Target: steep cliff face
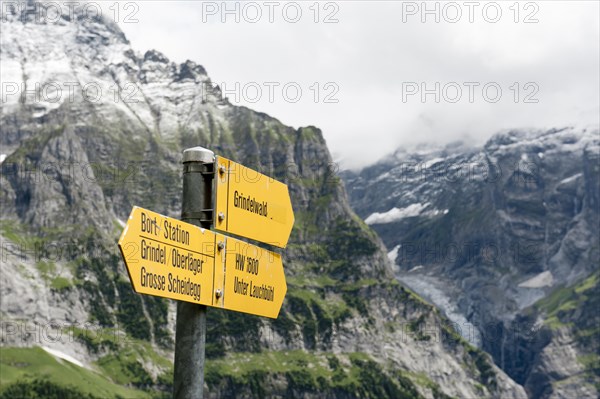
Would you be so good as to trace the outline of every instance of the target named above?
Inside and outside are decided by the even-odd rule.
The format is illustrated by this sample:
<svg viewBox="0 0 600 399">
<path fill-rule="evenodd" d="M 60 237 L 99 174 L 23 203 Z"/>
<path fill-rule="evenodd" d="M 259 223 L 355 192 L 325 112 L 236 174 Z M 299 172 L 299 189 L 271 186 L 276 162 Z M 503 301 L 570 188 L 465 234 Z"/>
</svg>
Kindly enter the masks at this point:
<svg viewBox="0 0 600 399">
<path fill-rule="evenodd" d="M 174 324 L 174 302 L 133 293 L 115 244 L 133 204 L 177 218 L 180 212 L 181 150 L 198 144 L 283 181 L 289 186 L 297 221 L 288 248 L 283 253 L 289 292 L 277 321 L 213 309 L 209 311 L 207 391 L 211 397 L 251 396 L 346 397 L 524 397 L 523 389 L 498 370 L 486 355 L 462 341 L 439 312 L 396 282 L 380 240 L 350 209 L 321 132 L 315 127 L 293 129 L 264 114 L 230 104 L 212 84 L 203 67 L 190 61 L 177 65 L 155 50 L 136 55 L 117 26 L 103 19 L 64 15 L 50 23 L 28 12 L 9 9 L 3 19 L 0 45 L 2 82 L 12 87 L 4 92 L 0 118 L 2 165 L 0 181 L 2 260 L 1 286 L 2 396 L 11 397 L 30 391 L 58 392 L 61 397 L 72 395 L 147 397 L 169 396 Z M 29 2 L 30 9 L 41 4 Z"/>
<path fill-rule="evenodd" d="M 496 135 L 482 148 L 470 148 L 458 143 L 444 148 L 398 152 L 386 159 L 357 173 L 343 173 L 352 205 L 359 215 L 379 233 L 395 261 L 398 278 L 439 305 L 459 326 L 464 336 L 492 355 L 496 363 L 516 381 L 525 385 L 531 397 L 591 397 L 597 395 L 599 377 L 597 352 L 598 346 L 598 318 L 593 294 L 598 287 L 594 275 L 600 266 L 598 188 L 600 165 L 600 137 L 597 129 L 587 130 L 567 128 L 547 131 L 512 131 Z M 586 294 L 578 294 L 578 284 L 583 284 Z"/>
</svg>

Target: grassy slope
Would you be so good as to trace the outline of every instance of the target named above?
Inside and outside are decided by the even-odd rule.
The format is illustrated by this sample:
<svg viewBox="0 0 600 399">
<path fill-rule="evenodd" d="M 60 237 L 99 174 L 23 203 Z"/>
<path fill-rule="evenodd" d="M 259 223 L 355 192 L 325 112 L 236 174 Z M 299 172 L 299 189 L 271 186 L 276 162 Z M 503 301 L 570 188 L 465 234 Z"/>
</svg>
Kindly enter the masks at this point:
<svg viewBox="0 0 600 399">
<path fill-rule="evenodd" d="M 315 354 L 297 350 L 293 351 L 253 353 L 236 353 L 219 360 L 207 361 L 206 382 L 215 388 L 224 380 L 229 380 L 228 388 L 240 393 L 245 393 L 258 397 L 265 396 L 264 384 L 267 379 L 287 379 L 288 387 L 280 394 L 293 396 L 301 392 L 326 392 L 364 398 L 392 397 L 397 398 L 416 399 L 421 397 L 411 380 L 417 380 L 432 391 L 436 398 L 448 398 L 425 376 L 414 376 L 398 372 L 391 374 L 386 372 L 367 355 L 362 353 L 339 355 L 328 353 Z M 100 372 L 91 371 L 54 357 L 38 347 L 30 348 L 0 348 L 0 398 L 6 398 L 18 385 L 28 393 L 41 382 L 50 381 L 53 387 L 61 392 L 56 398 L 67 393 L 87 395 L 91 398 L 169 398 L 170 381 L 163 380 L 166 389 L 147 388 L 143 390 L 124 386 L 130 376 L 119 376 L 118 369 L 128 367 L 119 358 L 112 358 L 109 367 L 102 359 L 97 363 Z M 111 375 L 112 379 L 100 373 Z"/>
<path fill-rule="evenodd" d="M 132 398 L 150 398 L 150 394 L 116 384 L 101 374 L 82 368 L 67 361 L 57 359 L 39 347 L 32 348 L 0 348 L 0 394 L 7 389 L 9 385 L 18 381 L 24 382 L 39 379 L 50 380 L 58 385 L 72 388 L 80 392 L 91 394 L 100 398 L 115 398 L 119 397 Z"/>
</svg>

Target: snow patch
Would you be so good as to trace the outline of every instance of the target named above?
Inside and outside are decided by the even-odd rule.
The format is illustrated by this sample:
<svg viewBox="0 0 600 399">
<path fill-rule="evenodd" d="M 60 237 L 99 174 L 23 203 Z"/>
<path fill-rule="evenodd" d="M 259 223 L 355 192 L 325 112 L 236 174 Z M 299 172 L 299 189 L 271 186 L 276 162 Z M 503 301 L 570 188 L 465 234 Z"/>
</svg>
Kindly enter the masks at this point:
<svg viewBox="0 0 600 399">
<path fill-rule="evenodd" d="M 0 164 L 2 164 L 6 158 L 8 156 L 5 154 L 0 154 Z"/>
<path fill-rule="evenodd" d="M 408 272 L 413 272 L 423 268 L 423 266 L 421 265 L 417 265 L 419 266 L 416 266 L 410 269 Z"/>
<path fill-rule="evenodd" d="M 382 224 L 389 223 L 401 220 L 405 218 L 419 216 L 423 210 L 429 206 L 429 203 L 422 204 L 420 203 L 416 203 L 408 206 L 404 208 L 397 208 L 395 207 L 390 210 L 386 212 L 380 213 L 376 212 L 370 215 L 365 219 L 365 223 L 369 225 L 376 224 Z"/>
<path fill-rule="evenodd" d="M 422 213 L 422 216 L 429 216 L 433 217 L 434 216 L 438 216 L 441 212 L 441 214 L 446 215 L 449 211 L 448 209 L 442 210 L 436 209 L 432 209 L 432 210 Z"/>
<path fill-rule="evenodd" d="M 570 183 L 572 181 L 582 176 L 582 173 L 578 173 L 576 174 L 571 176 L 564 179 L 559 182 L 559 185 Z"/>
<path fill-rule="evenodd" d="M 392 250 L 388 252 L 387 256 L 390 261 L 394 264 L 395 264 L 398 254 L 399 248 L 400 250 L 400 245 L 396 245 Z"/>
<path fill-rule="evenodd" d="M 548 286 L 552 286 L 554 281 L 552 273 L 549 271 L 545 271 L 519 284 L 518 286 L 524 288 L 540 288 Z"/>
<path fill-rule="evenodd" d="M 390 173 L 388 172 L 386 172 L 376 178 L 374 181 L 380 181 L 385 179 L 389 177 L 390 177 Z"/>
<path fill-rule="evenodd" d="M 424 166 L 425 169 L 431 168 L 430 167 L 445 160 L 444 158 L 434 158 L 434 159 L 426 161 L 423 166 Z"/>
<path fill-rule="evenodd" d="M 60 351 L 56 350 L 43 346 L 42 345 L 42 349 L 43 349 L 50 354 L 57 358 L 63 359 L 80 367 L 85 368 L 84 364 L 79 361 L 71 356 L 64 353 Z"/>
</svg>

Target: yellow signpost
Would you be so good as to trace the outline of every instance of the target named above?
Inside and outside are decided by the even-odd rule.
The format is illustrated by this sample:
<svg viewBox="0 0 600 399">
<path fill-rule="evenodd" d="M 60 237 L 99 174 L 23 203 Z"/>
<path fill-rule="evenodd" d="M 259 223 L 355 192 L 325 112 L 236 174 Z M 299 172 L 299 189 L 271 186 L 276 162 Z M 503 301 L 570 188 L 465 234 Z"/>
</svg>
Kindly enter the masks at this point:
<svg viewBox="0 0 600 399">
<path fill-rule="evenodd" d="M 135 292 L 212 306 L 214 297 L 215 243 L 216 236 L 214 232 L 138 207 L 134 207 L 118 243 Z"/>
<path fill-rule="evenodd" d="M 216 181 L 215 188 L 216 194 L 215 207 L 216 219 L 214 223 L 215 229 L 226 233 L 230 233 L 255 240 L 282 248 L 286 247 L 294 222 L 294 216 L 288 189 L 286 185 L 254 170 L 219 156 L 215 160 L 216 174 Z"/>
<path fill-rule="evenodd" d="M 191 223 L 285 248 L 294 223 L 294 216 L 287 185 L 223 157 L 215 157 L 213 151 L 200 147 L 185 149 L 183 156 L 183 181 L 182 216 L 188 223 L 138 207 L 134 207 L 118 243 L 134 290 L 139 293 L 178 300 L 177 311 L 173 389 L 174 397 L 178 399 L 202 399 L 204 390 L 204 368 L 206 325 L 206 305 L 273 318 L 277 318 L 287 291 L 287 287 L 280 255 L 248 243 L 195 225 Z M 215 201 L 211 202 L 214 178 Z"/>
<path fill-rule="evenodd" d="M 286 282 L 280 255 L 245 242 L 232 238 L 138 207 L 134 207 L 118 244 L 125 262 L 134 290 L 139 293 L 152 295 L 274 318 L 277 317 L 287 290 Z"/>
<path fill-rule="evenodd" d="M 224 294 L 221 307 L 227 309 L 276 319 L 286 294 L 287 288 L 283 267 L 280 255 L 245 242 L 229 237 L 226 241 L 226 247 L 224 282 Z"/>
</svg>

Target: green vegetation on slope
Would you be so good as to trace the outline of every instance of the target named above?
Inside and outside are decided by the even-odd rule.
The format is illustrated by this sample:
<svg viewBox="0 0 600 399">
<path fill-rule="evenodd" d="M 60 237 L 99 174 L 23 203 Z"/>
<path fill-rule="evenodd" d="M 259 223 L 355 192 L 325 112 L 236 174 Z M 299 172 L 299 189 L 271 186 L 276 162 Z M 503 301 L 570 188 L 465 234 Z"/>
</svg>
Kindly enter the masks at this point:
<svg viewBox="0 0 600 399">
<path fill-rule="evenodd" d="M 257 397 L 264 396 L 269 386 L 268 382 L 274 379 L 285 381 L 285 386 L 278 394 L 288 397 L 295 397 L 303 393 L 317 393 L 349 397 L 370 398 L 381 398 L 386 397 L 402 399 L 415 398 L 422 398 L 410 378 L 397 370 L 390 374 L 363 352 L 340 355 L 329 353 L 310 353 L 297 350 L 295 351 L 267 352 L 259 354 L 247 353 L 228 354 L 227 358 L 210 362 L 207 368 L 206 380 L 209 386 L 219 390 L 225 381 L 229 389 L 233 389 L 239 394 L 248 394 Z"/>
<path fill-rule="evenodd" d="M 579 362 L 583 365 L 590 381 L 594 380 L 599 390 L 598 380 L 600 376 L 600 316 L 597 311 L 600 307 L 600 273 L 598 271 L 574 286 L 557 288 L 552 294 L 536 303 L 534 308 L 546 314 L 545 324 L 553 330 L 568 326 L 572 331 L 580 353 L 583 353 L 578 358 Z"/>
<path fill-rule="evenodd" d="M 220 392 L 225 396 L 234 394 L 261 397 L 273 392 L 273 381 L 280 381 L 278 394 L 288 397 L 295 397 L 308 392 L 338 396 L 362 398 L 374 398 L 391 397 L 399 399 L 417 399 L 422 397 L 416 387 L 415 383 L 431 391 L 436 399 L 446 399 L 439 386 L 423 375 L 417 376 L 397 370 L 387 371 L 365 353 L 335 354 L 326 352 L 310 353 L 298 350 L 255 353 L 241 352 L 228 354 L 225 358 L 207 361 L 205 378 L 210 392 Z M 87 399 L 127 398 L 154 399 L 170 397 L 172 386 L 172 366 L 154 380 L 147 373 L 131 353 L 105 356 L 98 361 L 98 371 L 91 371 L 54 357 L 40 348 L 0 348 L 0 399 L 16 398 Z M 135 388 L 131 386 L 132 381 L 138 383 Z"/>
<path fill-rule="evenodd" d="M 39 398 L 45 391 L 55 396 L 62 392 L 65 396 L 59 397 L 82 397 L 81 393 L 96 398 L 151 398 L 151 396 L 147 393 L 116 384 L 101 374 L 82 368 L 67 361 L 57 359 L 39 347 L 33 348 L 0 348 L 0 398 L 15 398 L 14 394 L 31 393 L 32 397 L 36 391 Z M 49 385 L 42 381 L 51 381 Z M 79 396 L 73 395 L 78 392 Z"/>
<path fill-rule="evenodd" d="M 35 379 L 31 381 L 19 381 L 8 386 L 0 392 L 0 399 L 12 399 L 16 398 L 25 399 L 102 399 L 97 396 L 83 393 L 77 389 L 70 386 L 63 386 L 47 380 L 39 379 Z"/>
</svg>

